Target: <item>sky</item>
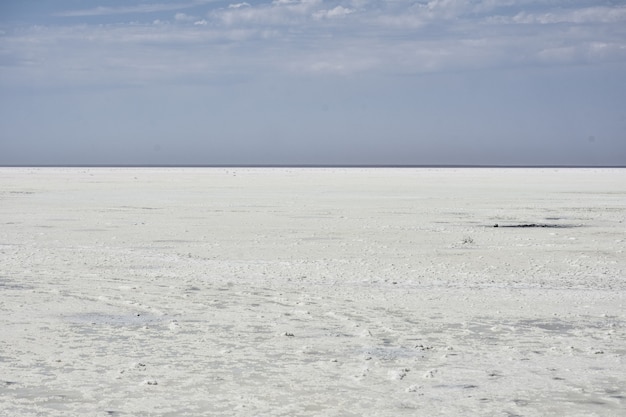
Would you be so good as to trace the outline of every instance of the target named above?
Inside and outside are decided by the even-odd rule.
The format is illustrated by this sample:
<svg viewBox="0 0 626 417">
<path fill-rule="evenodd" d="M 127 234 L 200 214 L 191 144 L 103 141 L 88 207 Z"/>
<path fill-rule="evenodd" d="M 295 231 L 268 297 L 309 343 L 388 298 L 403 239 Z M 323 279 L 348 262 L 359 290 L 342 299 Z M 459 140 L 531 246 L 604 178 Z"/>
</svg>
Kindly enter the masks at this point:
<svg viewBox="0 0 626 417">
<path fill-rule="evenodd" d="M 463 165 L 626 165 L 626 0 L 205 0 L 31 0 L 1 0 L 0 5 L 0 165 Z"/>
</svg>

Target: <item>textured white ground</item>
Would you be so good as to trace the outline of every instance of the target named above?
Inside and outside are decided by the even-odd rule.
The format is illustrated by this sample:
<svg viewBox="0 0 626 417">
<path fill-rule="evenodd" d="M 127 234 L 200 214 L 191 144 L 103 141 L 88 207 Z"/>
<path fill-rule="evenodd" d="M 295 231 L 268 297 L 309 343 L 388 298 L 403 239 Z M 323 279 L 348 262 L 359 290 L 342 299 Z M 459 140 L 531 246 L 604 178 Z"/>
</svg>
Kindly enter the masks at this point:
<svg viewBox="0 0 626 417">
<path fill-rule="evenodd" d="M 626 404 L 626 169 L 68 169 L 0 168 L 0 415 L 5 416 L 455 416 L 625 416 Z M 504 227 L 518 224 L 541 224 L 561 227 Z"/>
</svg>

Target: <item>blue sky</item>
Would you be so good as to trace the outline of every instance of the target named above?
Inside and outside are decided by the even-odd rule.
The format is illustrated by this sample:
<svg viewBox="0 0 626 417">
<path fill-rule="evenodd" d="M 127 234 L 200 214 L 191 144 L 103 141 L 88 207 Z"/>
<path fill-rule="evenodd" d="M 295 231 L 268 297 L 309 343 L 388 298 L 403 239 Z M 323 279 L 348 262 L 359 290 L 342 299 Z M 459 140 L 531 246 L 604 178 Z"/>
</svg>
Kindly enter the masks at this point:
<svg viewBox="0 0 626 417">
<path fill-rule="evenodd" d="M 165 1 L 8 0 L 0 2 L 0 164 L 493 164 L 626 165 L 626 1 L 578 0 L 435 0 L 428 1 L 318 0 L 197 0 Z"/>
</svg>

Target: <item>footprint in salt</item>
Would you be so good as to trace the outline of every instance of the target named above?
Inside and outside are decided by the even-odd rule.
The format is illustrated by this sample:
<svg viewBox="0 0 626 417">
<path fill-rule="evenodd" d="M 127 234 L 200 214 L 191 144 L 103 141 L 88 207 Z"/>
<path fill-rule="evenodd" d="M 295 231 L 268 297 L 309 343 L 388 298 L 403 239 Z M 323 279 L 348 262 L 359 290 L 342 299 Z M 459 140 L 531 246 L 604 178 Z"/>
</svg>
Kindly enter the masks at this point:
<svg viewBox="0 0 626 417">
<path fill-rule="evenodd" d="M 401 369 L 393 370 L 389 371 L 389 379 L 394 380 L 403 380 L 407 375 L 410 371 L 410 368 L 399 368 Z"/>
<path fill-rule="evenodd" d="M 353 376 L 354 379 L 358 381 L 364 379 L 367 375 L 369 372 L 369 368 L 370 367 L 366 366 L 362 368 L 360 372 Z"/>
<path fill-rule="evenodd" d="M 359 334 L 360 337 L 368 338 L 373 336 L 372 335 L 371 331 L 367 329 L 363 329 Z"/>
<path fill-rule="evenodd" d="M 413 384 L 414 385 L 410 385 L 406 390 L 406 392 L 418 392 L 423 388 L 421 385 Z M 421 395 L 423 395 L 422 393 Z"/>
</svg>

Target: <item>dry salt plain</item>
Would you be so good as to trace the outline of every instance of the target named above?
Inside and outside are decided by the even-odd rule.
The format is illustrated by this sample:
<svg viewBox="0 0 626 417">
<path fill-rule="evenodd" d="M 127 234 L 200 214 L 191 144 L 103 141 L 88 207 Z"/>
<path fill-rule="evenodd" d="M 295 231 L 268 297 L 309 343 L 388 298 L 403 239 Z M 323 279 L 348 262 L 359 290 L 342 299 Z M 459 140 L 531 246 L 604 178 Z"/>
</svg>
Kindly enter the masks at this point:
<svg viewBox="0 0 626 417">
<path fill-rule="evenodd" d="M 19 416 L 626 416 L 626 169 L 330 169 L 0 168 L 0 416 Z"/>
</svg>

